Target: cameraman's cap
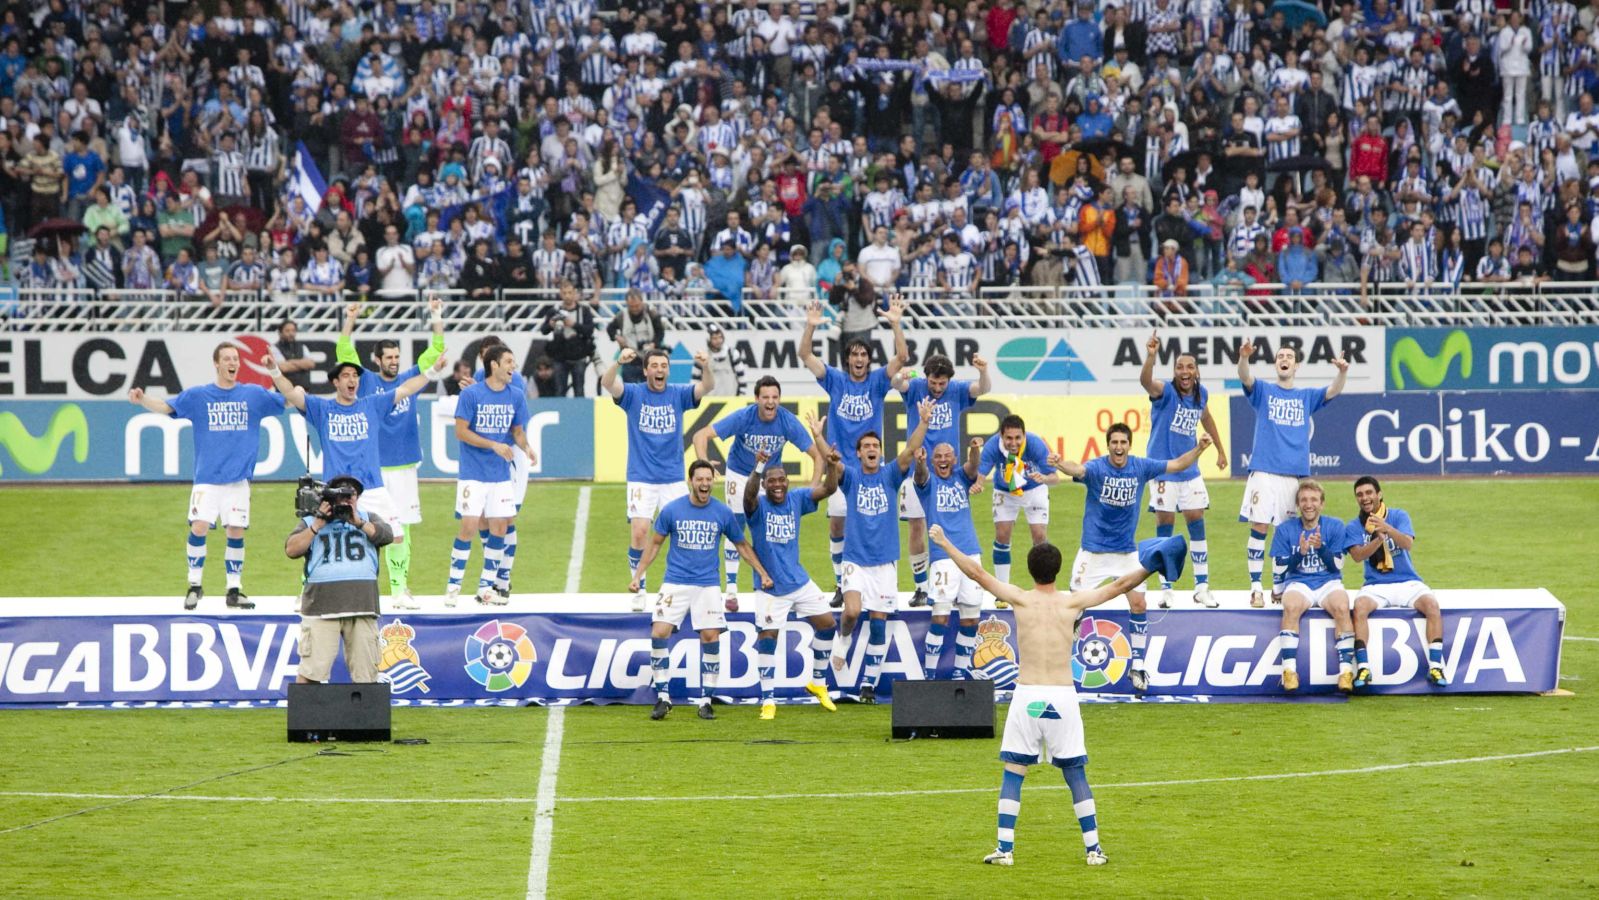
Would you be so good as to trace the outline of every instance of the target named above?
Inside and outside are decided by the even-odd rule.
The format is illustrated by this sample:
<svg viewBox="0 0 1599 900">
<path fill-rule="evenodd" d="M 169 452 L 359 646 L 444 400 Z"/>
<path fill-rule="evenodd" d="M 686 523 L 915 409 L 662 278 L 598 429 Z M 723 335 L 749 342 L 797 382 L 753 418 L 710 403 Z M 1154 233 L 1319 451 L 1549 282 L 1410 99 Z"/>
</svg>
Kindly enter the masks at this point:
<svg viewBox="0 0 1599 900">
<path fill-rule="evenodd" d="M 351 487 L 358 493 L 364 493 L 364 487 L 360 480 L 353 476 L 345 474 L 336 476 L 330 480 L 327 484 L 329 488 L 334 488 L 346 486 Z"/>
<path fill-rule="evenodd" d="M 330 380 L 336 380 L 346 368 L 356 369 L 358 375 L 365 371 L 363 366 L 357 363 L 345 360 L 337 362 L 330 371 Z"/>
</svg>

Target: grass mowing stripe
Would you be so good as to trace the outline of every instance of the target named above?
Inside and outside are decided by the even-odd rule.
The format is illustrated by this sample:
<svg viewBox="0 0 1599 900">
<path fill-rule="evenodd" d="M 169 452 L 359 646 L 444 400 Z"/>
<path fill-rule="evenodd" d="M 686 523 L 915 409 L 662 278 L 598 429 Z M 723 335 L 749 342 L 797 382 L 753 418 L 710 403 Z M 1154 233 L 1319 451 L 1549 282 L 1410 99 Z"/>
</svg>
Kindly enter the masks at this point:
<svg viewBox="0 0 1599 900">
<path fill-rule="evenodd" d="M 542 754 L 526 893 L 527 900 L 542 900 L 546 896 L 557 781 L 566 706 L 553 706 L 547 713 L 546 735 Z"/>
<path fill-rule="evenodd" d="M 591 486 L 585 485 L 579 490 L 574 520 L 569 562 L 565 584 L 565 594 L 576 594 L 580 590 L 582 570 L 586 547 L 586 541 L 592 490 Z"/>
</svg>

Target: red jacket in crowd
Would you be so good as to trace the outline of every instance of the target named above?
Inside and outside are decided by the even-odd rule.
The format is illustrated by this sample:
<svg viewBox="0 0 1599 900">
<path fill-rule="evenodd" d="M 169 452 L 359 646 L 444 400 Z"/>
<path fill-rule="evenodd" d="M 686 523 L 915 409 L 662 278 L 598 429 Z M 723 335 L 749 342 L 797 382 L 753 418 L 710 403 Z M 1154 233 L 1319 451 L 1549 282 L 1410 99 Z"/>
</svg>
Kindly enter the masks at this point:
<svg viewBox="0 0 1599 900">
<path fill-rule="evenodd" d="M 1387 183 L 1387 170 L 1389 153 L 1388 144 L 1383 137 L 1362 133 L 1353 141 L 1349 170 L 1350 180 L 1357 179 L 1363 175 L 1371 177 L 1374 187 Z"/>
</svg>

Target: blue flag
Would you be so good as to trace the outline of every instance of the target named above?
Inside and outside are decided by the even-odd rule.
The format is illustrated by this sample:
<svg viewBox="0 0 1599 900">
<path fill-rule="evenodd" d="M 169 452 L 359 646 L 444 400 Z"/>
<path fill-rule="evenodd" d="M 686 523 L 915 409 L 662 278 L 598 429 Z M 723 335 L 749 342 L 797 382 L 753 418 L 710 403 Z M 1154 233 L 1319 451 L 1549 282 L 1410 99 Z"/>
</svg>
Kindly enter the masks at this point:
<svg viewBox="0 0 1599 900">
<path fill-rule="evenodd" d="M 647 224 L 649 236 L 653 240 L 671 203 L 671 197 L 668 191 L 650 179 L 630 172 L 627 180 L 626 193 L 635 202 L 639 215 Z"/>
<path fill-rule="evenodd" d="M 309 209 L 314 213 L 319 211 L 327 189 L 327 185 L 314 160 L 303 142 L 297 142 L 286 187 L 287 194 L 291 197 L 298 196 L 304 199 Z"/>
</svg>

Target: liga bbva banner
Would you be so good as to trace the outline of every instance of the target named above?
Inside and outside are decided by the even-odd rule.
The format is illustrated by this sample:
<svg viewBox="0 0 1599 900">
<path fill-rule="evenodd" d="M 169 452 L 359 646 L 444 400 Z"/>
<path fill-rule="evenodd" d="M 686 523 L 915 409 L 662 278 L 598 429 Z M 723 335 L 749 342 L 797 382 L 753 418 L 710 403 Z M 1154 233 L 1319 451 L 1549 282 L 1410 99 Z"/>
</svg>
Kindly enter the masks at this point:
<svg viewBox="0 0 1599 900">
<path fill-rule="evenodd" d="M 290 616 L 239 615 L 216 618 L 172 616 L 0 618 L 0 705 L 259 701 L 281 699 L 297 665 L 298 619 Z M 380 670 L 398 700 L 411 703 L 587 701 L 652 704 L 649 617 L 641 614 L 506 614 L 387 616 L 381 622 Z M 1164 612 L 1153 625 L 1147 657 L 1152 695 L 1180 697 L 1278 694 L 1277 614 L 1268 610 Z M 1541 608 L 1445 609 L 1447 693 L 1523 693 L 1549 691 L 1557 687 L 1563 610 L 1553 603 Z M 1426 683 L 1422 620 L 1404 611 L 1379 611 L 1371 620 L 1372 693 L 1421 694 L 1440 692 Z M 1080 691 L 1129 694 L 1131 652 L 1125 611 L 1089 612 L 1079 625 L 1072 670 Z M 749 614 L 736 614 L 722 640 L 719 697 L 748 700 L 759 697 L 755 624 Z M 1002 691 L 1015 685 L 1018 669 L 1013 617 L 1009 611 L 984 612 L 974 659 L 977 676 L 993 680 Z M 1318 611 L 1305 616 L 1299 654 L 1303 693 L 1333 692 L 1337 670 L 1331 620 Z M 893 680 L 922 678 L 921 651 L 929 616 L 913 613 L 890 620 L 882 696 L 891 696 Z M 776 667 L 781 697 L 801 698 L 810 667 L 810 625 L 798 621 L 785 629 Z M 670 669 L 674 698 L 700 695 L 699 639 L 694 632 L 680 632 L 671 646 Z M 836 683 L 851 694 L 862 670 L 866 642 L 857 640 Z M 941 667 L 948 674 L 955 650 L 947 643 Z M 348 679 L 340 662 L 332 680 Z"/>
<path fill-rule="evenodd" d="M 237 346 L 245 363 L 239 380 L 264 386 L 271 383 L 259 359 L 269 353 L 275 334 L 242 331 L 235 333 L 17 333 L 0 336 L 0 398 L 82 400 L 123 396 L 131 386 L 169 394 L 214 379 L 212 352 L 220 342 Z M 989 360 L 996 393 L 1113 395 L 1140 394 L 1139 376 L 1150 331 L 1139 329 L 1042 329 L 918 330 L 906 331 L 914 368 L 936 353 L 953 359 L 960 377 L 976 377 L 970 362 L 978 354 Z M 1246 339 L 1255 345 L 1253 361 L 1264 370 L 1281 346 L 1298 346 L 1306 357 L 1300 378 L 1307 383 L 1329 383 L 1335 373 L 1330 361 L 1341 353 L 1350 361 L 1349 392 L 1378 392 L 1385 389 L 1386 346 L 1383 328 L 1194 328 L 1161 330 L 1158 373 L 1169 373 L 1176 355 L 1189 352 L 1198 358 L 1202 376 L 1214 387 L 1236 377 L 1237 347 Z M 761 373 L 776 376 L 788 394 L 816 393 L 816 381 L 798 359 L 799 328 L 780 330 L 745 329 L 729 332 L 727 340 L 747 365 L 751 380 Z M 686 383 L 691 379 L 692 353 L 705 347 L 705 332 L 668 332 L 673 358 L 672 381 Z M 325 373 L 334 360 L 335 333 L 303 333 L 299 336 L 318 365 L 312 379 L 313 392 L 332 392 Z M 420 331 L 383 334 L 357 333 L 357 345 L 365 360 L 379 338 L 391 338 L 401 343 L 402 363 L 408 365 L 428 346 L 429 334 Z M 504 333 L 524 373 L 529 375 L 546 342 L 533 333 Z M 447 356 L 452 360 L 474 352 L 481 333 L 446 332 Z M 820 359 L 837 364 L 841 350 L 835 328 L 817 333 L 812 349 Z M 603 334 L 603 321 L 597 335 L 597 353 L 607 365 L 618 349 Z M 888 328 L 874 332 L 880 361 L 893 347 Z M 587 372 L 588 393 L 593 393 L 597 370 Z M 722 386 L 717 393 L 734 393 L 731 386 Z"/>
</svg>

